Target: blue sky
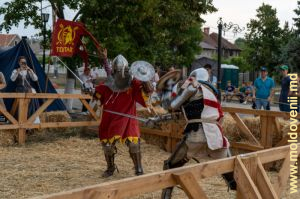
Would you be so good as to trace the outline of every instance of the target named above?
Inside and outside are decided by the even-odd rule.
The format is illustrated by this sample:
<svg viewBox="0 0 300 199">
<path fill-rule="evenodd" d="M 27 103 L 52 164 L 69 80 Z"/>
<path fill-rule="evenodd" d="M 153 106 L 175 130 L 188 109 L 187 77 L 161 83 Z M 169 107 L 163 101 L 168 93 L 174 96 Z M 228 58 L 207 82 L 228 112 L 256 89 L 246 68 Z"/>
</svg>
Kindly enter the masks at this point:
<svg viewBox="0 0 300 199">
<path fill-rule="evenodd" d="M 243 27 L 246 27 L 246 24 L 251 20 L 249 19 L 255 18 L 256 13 L 256 9 L 264 3 L 272 5 L 272 7 L 277 9 L 277 14 L 282 26 L 286 20 L 290 25 L 294 24 L 292 18 L 296 16 L 293 11 L 297 6 L 297 0 L 250 0 L 252 1 L 244 0 L 213 0 L 213 4 L 217 7 L 219 11 L 214 13 L 203 16 L 206 21 L 203 27 L 210 27 L 211 32 L 217 32 L 217 22 L 220 16 L 222 17 L 224 22 L 232 22 L 238 24 Z M 24 29 L 23 24 L 20 23 L 19 27 L 13 27 L 10 33 L 16 33 L 22 36 L 27 36 L 29 37 L 39 32 L 39 30 L 36 30 L 31 27 Z M 239 37 L 243 37 L 244 33 L 239 34 L 234 36 L 234 34 L 230 32 L 225 34 L 226 38 L 232 41 Z M 67 9 L 66 14 L 66 19 L 72 19 L 75 12 Z M 51 28 L 52 24 L 51 16 L 46 28 Z M 51 13 L 51 8 L 46 8 L 43 12 Z M 44 1 L 43 5 L 46 6 L 48 5 L 47 1 Z M 5 2 L 1 0 L 0 5 Z M 0 21 L 2 21 L 3 17 L 0 17 Z M 3 30 L 2 33 L 6 33 Z"/>
</svg>

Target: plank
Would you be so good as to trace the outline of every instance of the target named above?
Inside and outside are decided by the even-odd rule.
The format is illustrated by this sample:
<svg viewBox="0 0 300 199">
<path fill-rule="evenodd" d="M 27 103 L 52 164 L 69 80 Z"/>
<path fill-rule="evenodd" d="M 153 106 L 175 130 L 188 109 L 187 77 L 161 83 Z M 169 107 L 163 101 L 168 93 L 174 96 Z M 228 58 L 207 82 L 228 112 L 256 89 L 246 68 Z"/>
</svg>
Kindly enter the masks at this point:
<svg viewBox="0 0 300 199">
<path fill-rule="evenodd" d="M 277 196 L 280 197 L 282 192 L 286 185 L 288 181 L 290 173 L 289 171 L 290 167 L 290 156 L 289 152 L 287 153 L 281 168 L 279 172 L 277 178 L 277 180 L 274 184 L 274 188 L 276 191 Z"/>
<path fill-rule="evenodd" d="M 230 113 L 230 112 L 235 113 L 245 114 L 254 115 L 264 116 L 281 117 L 289 120 L 290 114 L 289 112 L 273 111 L 259 110 L 253 109 L 249 109 L 233 107 L 222 107 L 222 111 Z M 300 114 L 298 114 L 297 119 L 300 119 Z"/>
<path fill-rule="evenodd" d="M 239 197 L 242 196 L 242 198 L 261 199 L 262 199 L 262 197 L 247 170 L 240 157 L 238 155 L 237 158 L 235 160 L 234 177 L 237 183 L 238 191 L 239 191 L 238 195 Z"/>
<path fill-rule="evenodd" d="M 242 149 L 244 150 L 255 151 L 263 150 L 264 148 L 261 146 L 253 145 L 248 143 L 236 142 L 231 142 L 230 145 L 231 148 Z"/>
<path fill-rule="evenodd" d="M 234 169 L 235 162 L 236 157 L 229 157 L 231 158 L 221 159 L 215 160 L 198 164 L 190 165 L 183 167 L 170 170 L 162 171 L 157 172 L 140 176 L 114 181 L 104 183 L 63 192 L 55 194 L 39 197 L 38 198 L 60 199 L 63 198 L 84 198 L 77 196 L 81 196 L 85 193 L 112 193 L 115 189 L 121 194 L 117 197 L 124 198 L 130 198 L 139 194 L 156 191 L 165 188 L 177 185 L 176 181 L 172 175 L 178 173 L 190 172 L 194 175 L 197 180 L 225 173 L 232 172 Z M 255 154 L 260 158 L 262 164 L 281 159 L 285 157 L 289 150 L 289 146 L 282 146 L 284 147 L 273 148 L 247 154 L 244 155 L 244 157 Z M 243 173 L 242 173 L 237 176 L 244 178 Z M 300 144 L 298 144 L 299 151 L 300 153 Z M 109 197 L 101 197 L 105 199 Z M 238 172 L 242 170 L 239 168 Z M 243 168 L 247 171 L 245 167 Z"/>
<path fill-rule="evenodd" d="M 284 146 L 282 145 L 287 145 L 288 143 L 289 135 L 284 136 L 278 143 L 277 143 L 275 147 Z"/>
<path fill-rule="evenodd" d="M 57 98 L 64 99 L 92 99 L 92 96 L 83 94 L 69 94 L 51 93 L 0 93 L 0 98 L 11 98 L 22 99 L 20 98 L 27 99 L 33 99 L 31 98 L 38 99 L 59 99 Z"/>
<path fill-rule="evenodd" d="M 20 125 L 22 125 L 27 119 L 28 110 L 29 100 L 27 99 L 21 99 L 20 98 L 19 103 L 18 120 Z M 21 144 L 25 144 L 26 129 L 24 128 L 19 128 L 18 133 L 18 143 Z"/>
<path fill-rule="evenodd" d="M 260 160 L 257 157 L 257 166 L 256 181 L 256 185 L 259 191 L 262 196 L 262 198 L 267 199 L 277 199 L 279 198 L 276 193 L 275 190 L 272 185 L 269 178 L 266 173 L 262 164 Z M 288 173 L 286 169 L 285 171 L 287 173 Z"/>
<path fill-rule="evenodd" d="M 201 187 L 198 183 L 194 175 L 190 172 L 185 172 L 187 173 L 179 173 L 173 174 L 173 176 L 176 180 L 176 181 L 183 189 L 189 198 L 190 199 L 206 199 L 208 198 L 205 193 Z"/>
<path fill-rule="evenodd" d="M 88 126 L 98 126 L 100 122 L 101 121 L 82 121 L 80 122 L 51 122 L 35 124 L 23 124 L 19 126 L 22 128 L 29 128 L 27 129 L 34 128 L 56 128 L 71 127 Z"/>
<path fill-rule="evenodd" d="M 141 133 L 144 134 L 157 135 L 159 136 L 170 137 L 170 132 L 160 130 L 156 129 L 153 129 L 145 127 L 140 127 Z"/>
<path fill-rule="evenodd" d="M 15 115 L 18 108 L 19 103 L 19 99 L 15 99 L 12 105 L 12 107 L 10 111 L 10 114 L 14 116 Z"/>
<path fill-rule="evenodd" d="M 0 112 L 13 124 L 18 124 L 18 122 L 5 108 L 0 105 Z"/>
<path fill-rule="evenodd" d="M 31 116 L 27 121 L 28 124 L 32 123 L 36 118 L 37 117 L 54 101 L 54 99 L 48 99 L 47 101 L 43 103 L 44 104 L 37 109 L 39 110 L 35 110 L 37 111 L 32 115 Z"/>
<path fill-rule="evenodd" d="M 230 114 L 236 122 L 237 125 L 239 129 L 243 132 L 246 137 L 247 135 L 247 138 L 253 141 L 255 141 L 253 142 L 259 146 L 261 146 L 260 142 L 257 140 L 248 128 L 237 114 L 238 113 L 230 113 Z"/>
<path fill-rule="evenodd" d="M 268 116 L 267 119 L 267 128 L 266 139 L 266 143 L 265 148 L 271 148 L 273 145 L 273 136 L 275 128 L 275 118 L 271 116 Z"/>
<path fill-rule="evenodd" d="M 80 99 L 81 103 L 82 101 L 83 106 L 85 106 L 88 111 L 89 111 L 92 116 L 96 121 L 99 120 L 99 117 L 98 117 L 93 109 L 85 99 Z"/>
<path fill-rule="evenodd" d="M 261 133 L 261 144 L 264 148 L 265 146 L 266 148 L 267 142 L 268 125 L 267 127 L 268 120 L 267 116 L 260 116 L 261 123 L 261 127 L 260 131 Z"/>
</svg>

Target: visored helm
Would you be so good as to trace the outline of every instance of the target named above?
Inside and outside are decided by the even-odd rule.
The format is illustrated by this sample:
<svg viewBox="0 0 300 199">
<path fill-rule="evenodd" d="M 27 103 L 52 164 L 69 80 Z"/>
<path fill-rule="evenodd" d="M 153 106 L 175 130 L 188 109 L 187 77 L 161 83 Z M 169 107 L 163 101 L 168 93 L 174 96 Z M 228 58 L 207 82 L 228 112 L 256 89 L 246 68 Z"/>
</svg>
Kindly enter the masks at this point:
<svg viewBox="0 0 300 199">
<path fill-rule="evenodd" d="M 191 72 L 190 77 L 195 77 L 197 81 L 203 81 L 207 82 L 209 79 L 209 75 L 207 70 L 203 68 L 199 68 Z"/>
</svg>

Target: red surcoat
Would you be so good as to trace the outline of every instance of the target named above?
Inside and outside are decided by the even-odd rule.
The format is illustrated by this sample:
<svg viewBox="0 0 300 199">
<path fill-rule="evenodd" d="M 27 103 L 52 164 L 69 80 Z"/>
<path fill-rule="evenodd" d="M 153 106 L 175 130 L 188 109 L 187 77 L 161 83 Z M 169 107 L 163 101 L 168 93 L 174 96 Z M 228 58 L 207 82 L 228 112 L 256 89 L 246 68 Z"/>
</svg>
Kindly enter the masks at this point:
<svg viewBox="0 0 300 199">
<path fill-rule="evenodd" d="M 131 84 L 131 86 L 128 90 L 121 92 L 113 92 L 107 85 L 101 84 L 96 87 L 96 92 L 100 94 L 100 100 L 104 110 L 109 110 L 113 111 L 132 115 L 136 116 L 136 102 L 145 107 L 146 107 L 145 101 L 142 94 L 142 89 L 141 82 L 134 79 Z M 103 111 L 102 118 L 99 128 L 99 135 L 100 141 L 107 142 L 108 140 L 111 144 L 115 139 L 120 139 L 125 142 L 127 139 L 133 142 L 137 142 L 140 136 L 140 132 L 137 120 L 114 114 Z"/>
</svg>

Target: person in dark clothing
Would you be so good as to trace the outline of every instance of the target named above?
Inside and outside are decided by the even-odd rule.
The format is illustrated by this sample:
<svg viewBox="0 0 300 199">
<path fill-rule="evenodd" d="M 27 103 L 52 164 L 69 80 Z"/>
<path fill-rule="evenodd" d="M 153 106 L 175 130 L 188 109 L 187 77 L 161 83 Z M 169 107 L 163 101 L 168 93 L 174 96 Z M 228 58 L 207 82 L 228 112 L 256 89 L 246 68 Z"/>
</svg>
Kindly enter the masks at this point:
<svg viewBox="0 0 300 199">
<path fill-rule="evenodd" d="M 283 79 L 281 81 L 281 90 L 279 100 L 279 107 L 280 111 L 290 112 L 290 107 L 287 101 L 287 99 L 290 94 L 290 84 L 291 80 L 289 76 L 288 75 L 288 66 L 284 65 L 282 65 L 281 67 L 280 65 L 280 70 L 283 77 Z"/>
<path fill-rule="evenodd" d="M 19 60 L 19 68 L 13 70 L 12 74 L 10 78 L 16 85 L 16 92 L 19 93 L 36 93 L 36 91 L 31 84 L 33 80 L 33 82 L 39 81 L 37 76 L 34 72 L 27 64 L 26 57 L 24 56 L 20 56 L 18 60 Z M 32 115 L 35 110 L 37 110 L 37 109 L 39 105 L 37 99 L 32 99 L 28 107 L 28 116 Z M 34 123 L 39 123 L 39 119 L 38 116 Z"/>
</svg>

